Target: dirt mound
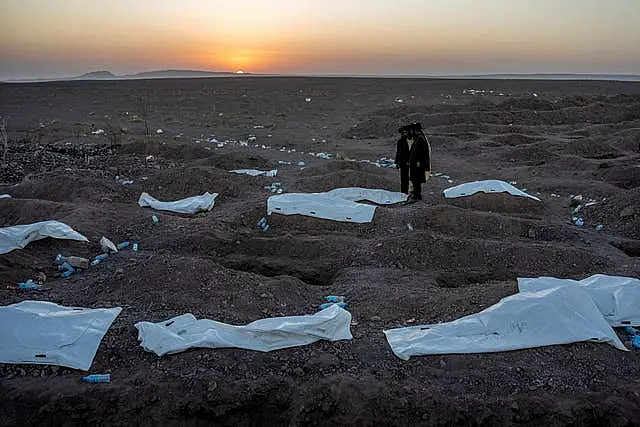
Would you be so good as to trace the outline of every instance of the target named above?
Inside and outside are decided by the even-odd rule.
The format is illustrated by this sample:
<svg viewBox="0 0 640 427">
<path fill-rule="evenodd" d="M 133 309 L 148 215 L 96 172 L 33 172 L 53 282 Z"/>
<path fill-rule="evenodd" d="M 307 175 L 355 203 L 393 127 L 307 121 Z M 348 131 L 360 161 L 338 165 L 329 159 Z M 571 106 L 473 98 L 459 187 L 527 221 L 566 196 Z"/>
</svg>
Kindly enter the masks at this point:
<svg viewBox="0 0 640 427">
<path fill-rule="evenodd" d="M 303 177 L 296 183 L 289 187 L 289 191 L 306 192 L 321 192 L 328 191 L 335 188 L 350 187 L 358 187 L 380 189 L 392 189 L 398 186 L 398 181 L 378 173 L 378 168 L 356 162 L 344 161 L 333 161 L 320 166 L 316 166 L 305 168 L 302 172 Z"/>
<path fill-rule="evenodd" d="M 70 205 L 40 199 L 22 200 L 13 198 L 11 199 L 2 199 L 0 206 L 0 226 L 4 227 L 13 225 L 26 224 L 58 218 L 64 217 L 73 211 L 74 207 Z"/>
<path fill-rule="evenodd" d="M 636 239 L 640 239 L 640 186 L 631 190 L 625 191 L 610 197 L 594 206 L 584 209 L 581 213 L 584 218 L 587 227 L 592 228 L 598 225 L 602 225 L 605 232 L 613 232 L 628 238 Z"/>
<path fill-rule="evenodd" d="M 640 153 L 640 128 L 635 128 L 631 129 L 628 129 L 617 133 L 610 137 L 611 145 L 617 149 L 623 151 L 630 153 Z"/>
<path fill-rule="evenodd" d="M 622 154 L 608 143 L 600 139 L 582 138 L 584 139 L 575 140 L 568 143 L 566 147 L 566 151 L 571 154 L 579 155 L 579 156 L 590 159 L 614 159 L 622 156 Z"/>
<path fill-rule="evenodd" d="M 503 144 L 514 146 L 531 144 L 542 140 L 544 138 L 527 135 L 516 133 L 511 133 L 509 134 L 501 135 L 491 138 L 496 142 Z"/>
<path fill-rule="evenodd" d="M 15 197 L 25 199 L 40 199 L 61 202 L 92 202 L 97 203 L 108 201 L 125 203 L 137 200 L 139 194 L 136 190 L 137 185 L 123 185 L 115 180 L 113 174 L 107 171 L 85 170 L 78 170 L 72 171 L 56 171 L 31 176 L 18 185 L 13 187 L 11 191 Z"/>
<path fill-rule="evenodd" d="M 544 203 L 527 198 L 500 193 L 484 194 L 486 193 L 476 193 L 475 195 L 450 199 L 446 199 L 447 203 L 465 209 L 506 214 L 522 214 L 523 217 L 533 218 L 538 217 L 544 212 Z"/>
<path fill-rule="evenodd" d="M 527 97 L 514 97 L 499 103 L 496 105 L 496 109 L 507 110 L 511 111 L 514 110 L 534 110 L 541 111 L 558 109 L 558 105 L 550 101 L 534 96 Z"/>
<path fill-rule="evenodd" d="M 623 189 L 634 189 L 640 187 L 640 165 L 636 164 L 630 164 L 628 165 L 616 165 L 600 169 L 603 172 L 599 173 L 605 181 Z"/>
</svg>

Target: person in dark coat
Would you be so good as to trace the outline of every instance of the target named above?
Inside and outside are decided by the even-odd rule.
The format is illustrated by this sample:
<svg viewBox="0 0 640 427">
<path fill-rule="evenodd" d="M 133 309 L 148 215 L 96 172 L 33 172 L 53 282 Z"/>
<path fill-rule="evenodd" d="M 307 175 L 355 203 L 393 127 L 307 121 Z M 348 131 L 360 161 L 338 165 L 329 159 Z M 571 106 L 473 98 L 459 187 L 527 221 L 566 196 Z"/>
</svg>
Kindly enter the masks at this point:
<svg viewBox="0 0 640 427">
<path fill-rule="evenodd" d="M 430 176 L 431 168 L 431 149 L 428 141 L 420 123 L 414 123 L 409 126 L 409 132 L 407 138 L 407 144 L 409 148 L 409 179 L 413 185 L 413 190 L 409 197 L 410 201 L 414 202 L 422 199 L 421 187 L 423 183 L 426 183 Z"/>
<path fill-rule="evenodd" d="M 409 193 L 409 147 L 407 142 L 407 138 L 409 130 L 408 126 L 403 126 L 398 129 L 400 136 L 397 142 L 395 161 L 396 168 L 400 170 L 401 192 L 408 195 Z"/>
</svg>

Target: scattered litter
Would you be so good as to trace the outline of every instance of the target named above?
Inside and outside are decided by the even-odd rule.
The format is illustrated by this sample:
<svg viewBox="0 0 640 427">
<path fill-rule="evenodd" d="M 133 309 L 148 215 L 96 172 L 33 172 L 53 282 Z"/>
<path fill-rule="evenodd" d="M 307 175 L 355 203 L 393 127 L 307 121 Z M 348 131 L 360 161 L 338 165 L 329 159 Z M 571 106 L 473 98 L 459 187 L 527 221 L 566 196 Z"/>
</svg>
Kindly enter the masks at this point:
<svg viewBox="0 0 640 427">
<path fill-rule="evenodd" d="M 116 181 L 122 185 L 127 185 L 134 184 L 134 180 L 123 178 L 116 176 Z"/>
<path fill-rule="evenodd" d="M 305 166 L 305 162 L 303 161 L 299 161 L 297 164 L 298 166 L 303 167 Z"/>
<path fill-rule="evenodd" d="M 0 199 L 9 198 L 10 198 L 12 197 L 8 194 L 1 194 L 0 197 Z"/>
<path fill-rule="evenodd" d="M 326 303 L 320 304 L 318 307 L 319 310 L 323 310 L 330 307 L 334 305 L 336 305 L 344 309 L 348 308 L 348 304 L 344 302 L 328 302 Z"/>
<path fill-rule="evenodd" d="M 121 250 L 128 247 L 131 243 L 128 241 L 124 241 L 126 242 L 122 242 L 117 245 L 117 249 L 120 250 Z"/>
<path fill-rule="evenodd" d="M 412 324 L 416 322 L 416 319 L 415 318 L 411 318 L 404 321 L 405 324 Z"/>
<path fill-rule="evenodd" d="M 132 250 L 135 252 L 139 251 L 138 250 L 138 243 L 134 243 L 132 247 Z"/>
<path fill-rule="evenodd" d="M 42 290 L 42 286 L 38 284 L 37 284 L 31 279 L 29 279 L 24 282 L 20 282 L 16 283 L 18 289 L 23 291 L 28 290 L 33 290 L 38 291 Z"/>
<path fill-rule="evenodd" d="M 100 342 L 112 323 L 121 311 L 120 307 L 105 309 L 92 309 L 77 307 L 66 307 L 44 301 L 24 301 L 16 304 L 0 307 L 0 363 L 59 365 L 87 371 L 90 367 Z"/>
<path fill-rule="evenodd" d="M 111 379 L 110 374 L 93 374 L 86 376 L 82 377 L 82 382 L 91 383 L 110 383 Z"/>
<path fill-rule="evenodd" d="M 281 183 L 279 182 L 276 182 L 264 187 L 264 189 L 269 191 L 272 193 L 282 194 L 283 190 L 281 187 Z"/>
<path fill-rule="evenodd" d="M 236 169 L 238 170 L 233 170 L 230 172 L 240 174 L 246 174 L 252 176 L 256 176 L 263 175 L 267 177 L 275 177 L 277 174 L 278 170 L 276 169 L 271 170 L 267 171 L 264 171 L 252 169 Z"/>
<path fill-rule="evenodd" d="M 530 198 L 537 201 L 541 200 L 534 196 L 530 195 L 503 181 L 497 180 L 485 180 L 479 181 L 469 182 L 445 189 L 444 194 L 446 198 L 453 198 L 472 195 L 478 192 L 493 193 L 507 192 L 512 195 Z"/>
<path fill-rule="evenodd" d="M 213 208 L 215 199 L 218 195 L 218 193 L 214 193 L 212 194 L 207 192 L 199 196 L 195 196 L 171 202 L 165 202 L 159 201 L 147 193 L 143 192 L 140 197 L 138 203 L 142 207 L 148 206 L 155 209 L 187 214 L 194 214 L 201 211 L 209 211 Z"/>
<path fill-rule="evenodd" d="M 157 129 L 156 132 L 156 134 L 162 134 L 165 132 L 161 129 Z"/>
<path fill-rule="evenodd" d="M 585 226 L 584 225 L 584 221 L 582 217 L 573 217 L 572 220 L 573 224 L 579 227 Z"/>
<path fill-rule="evenodd" d="M 547 289 L 537 292 L 523 292 L 504 298 L 496 304 L 478 313 L 466 316 L 451 322 L 393 329 L 383 331 L 395 355 L 406 361 L 412 356 L 432 354 L 452 354 L 497 352 L 584 341 L 608 343 L 621 350 L 626 350 L 623 344 L 602 315 L 588 292 L 577 286 L 565 286 Z"/>
<path fill-rule="evenodd" d="M 293 163 L 289 161 L 278 161 L 278 164 L 283 165 L 290 165 Z"/>
<path fill-rule="evenodd" d="M 407 223 L 407 227 L 408 231 L 414 231 L 414 227 L 409 223 Z"/>
<path fill-rule="evenodd" d="M 48 237 L 59 239 L 65 239 L 88 242 L 88 238 L 75 231 L 69 226 L 61 222 L 52 220 L 34 223 L 26 225 L 19 225 L 0 228 L 0 254 L 8 253 L 16 249 L 21 249 L 27 246 L 30 242 L 42 239 Z"/>
<path fill-rule="evenodd" d="M 156 215 L 152 215 L 152 220 L 154 224 L 158 224 L 159 222 L 159 220 L 157 216 Z"/>
<path fill-rule="evenodd" d="M 104 253 L 114 252 L 114 253 L 118 252 L 118 249 L 114 243 L 110 240 L 104 236 L 103 235 L 99 242 L 101 248 Z"/>
<path fill-rule="evenodd" d="M 226 348 L 233 347 L 266 352 L 279 349 L 310 344 L 321 339 L 332 341 L 352 339 L 350 330 L 351 314 L 337 305 L 333 305 L 313 315 L 269 318 L 258 320 L 243 326 L 237 326 L 206 319 L 197 320 L 190 312 L 159 323 L 139 322 L 134 325 L 139 330 L 138 339 L 145 351 L 152 352 L 160 356 L 182 352 L 194 347 L 215 348 Z M 10 330 L 17 330 L 13 325 Z M 5 324 L 16 325 L 10 322 Z"/>
<path fill-rule="evenodd" d="M 90 132 L 94 135 L 101 135 L 105 134 L 105 131 L 102 129 L 98 129 L 95 131 Z"/>
<path fill-rule="evenodd" d="M 311 102 L 311 98 L 307 97 L 306 99 L 305 97 L 305 102 Z"/>
<path fill-rule="evenodd" d="M 102 261 L 108 257 L 109 256 L 105 253 L 106 254 L 101 254 L 96 256 L 91 262 L 91 265 L 95 266 L 102 262 Z"/>
<path fill-rule="evenodd" d="M 267 219 L 266 217 L 262 217 L 256 224 L 255 228 L 260 229 L 263 231 L 267 231 L 271 228 L 270 227 L 268 224 Z"/>
<path fill-rule="evenodd" d="M 345 298 L 344 296 L 328 295 L 329 296 L 324 296 L 323 299 L 324 301 L 332 303 L 336 303 L 345 302 Z"/>
<path fill-rule="evenodd" d="M 74 267 L 83 269 L 87 269 L 89 266 L 89 260 L 85 258 L 81 257 L 71 256 L 63 256 L 62 254 L 58 254 L 55 259 L 54 262 L 60 266 L 64 266 L 66 264 L 71 267 Z M 68 268 L 65 267 L 63 270 Z"/>
<path fill-rule="evenodd" d="M 145 157 L 145 159 L 147 162 L 152 161 L 154 160 L 154 156 L 153 155 L 149 155 Z"/>
<path fill-rule="evenodd" d="M 596 225 L 595 230 L 598 231 L 602 231 L 604 228 L 604 226 L 600 224 L 598 225 Z"/>
<path fill-rule="evenodd" d="M 570 201 L 570 206 L 572 207 L 581 205 L 583 200 L 583 196 L 581 195 L 577 195 L 573 196 L 572 194 Z"/>
</svg>

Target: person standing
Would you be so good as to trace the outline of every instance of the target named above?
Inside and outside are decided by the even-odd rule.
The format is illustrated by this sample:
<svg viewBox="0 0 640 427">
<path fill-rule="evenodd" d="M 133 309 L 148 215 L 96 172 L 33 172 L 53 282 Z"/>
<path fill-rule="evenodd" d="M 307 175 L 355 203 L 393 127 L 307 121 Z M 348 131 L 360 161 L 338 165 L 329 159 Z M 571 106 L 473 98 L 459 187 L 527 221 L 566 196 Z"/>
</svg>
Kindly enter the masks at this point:
<svg viewBox="0 0 640 427">
<path fill-rule="evenodd" d="M 409 126 L 403 126 L 397 129 L 400 136 L 397 142 L 395 161 L 396 168 L 400 170 L 401 192 L 408 195 L 409 193 L 409 170 L 410 150 L 407 139 L 409 131 Z"/>
<path fill-rule="evenodd" d="M 423 130 L 420 122 L 410 124 L 407 139 L 409 150 L 409 179 L 413 185 L 413 190 L 409 197 L 409 202 L 415 202 L 422 199 L 422 184 L 427 182 L 430 176 L 431 168 L 431 150 L 430 145 Z"/>
</svg>

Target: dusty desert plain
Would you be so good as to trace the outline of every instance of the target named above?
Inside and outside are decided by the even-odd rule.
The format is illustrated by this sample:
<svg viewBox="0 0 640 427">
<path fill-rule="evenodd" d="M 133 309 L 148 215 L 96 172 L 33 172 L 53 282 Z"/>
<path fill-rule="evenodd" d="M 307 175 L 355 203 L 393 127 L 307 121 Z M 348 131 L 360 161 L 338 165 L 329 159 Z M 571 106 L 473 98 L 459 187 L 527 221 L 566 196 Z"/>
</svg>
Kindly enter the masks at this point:
<svg viewBox="0 0 640 427">
<path fill-rule="evenodd" d="M 90 373 L 111 373 L 111 384 L 86 384 L 79 381 L 86 372 L 56 366 L 0 364 L 0 425 L 51 425 L 395 425 L 528 425 L 623 426 L 640 425 L 640 350 L 625 352 L 606 344 L 585 342 L 498 353 L 419 356 L 404 362 L 393 354 L 382 331 L 390 328 L 450 321 L 482 310 L 517 291 L 516 278 L 546 276 L 581 279 L 596 273 L 640 277 L 640 82 L 263 77 L 242 76 L 226 78 L 0 84 L 0 115 L 8 118 L 8 163 L 0 168 L 0 191 L 13 197 L 0 200 L 0 227 L 57 219 L 85 235 L 91 242 L 45 239 L 0 256 L 1 306 L 29 299 L 46 300 L 67 306 L 124 308 L 100 343 Z M 199 349 L 162 357 L 143 350 L 137 341 L 136 321 L 159 322 L 184 313 L 237 325 L 263 318 L 316 313 L 323 294 L 346 295 L 352 317 L 352 340 L 328 341 L 266 353 L 239 349 Z M 433 170 L 449 177 L 435 176 L 424 186 L 424 202 L 377 207 L 372 223 L 357 224 L 300 216 L 271 215 L 267 232 L 255 228 L 256 221 L 266 214 L 267 186 L 278 181 L 285 192 L 318 192 L 352 186 L 399 191 L 399 171 L 365 162 L 394 157 L 397 126 L 416 120 L 424 125 L 433 149 Z M 78 275 L 60 279 L 53 261 L 57 253 L 94 258 L 102 235 L 114 241 L 138 241 L 139 251 L 123 250 Z M 174 200 L 208 192 L 220 193 L 211 212 L 181 215 L 138 207 L 137 200 L 143 190 L 161 200 Z M 445 199 L 443 189 L 483 178 L 513 182 L 542 201 L 500 194 Z M 46 274 L 46 293 L 17 293 L 4 287 Z M 583 227 L 571 223 L 570 194 L 598 203 L 582 209 Z M 229 173 L 244 168 L 279 171 L 276 178 Z M 126 186 L 115 176 L 135 181 Z"/>
</svg>

